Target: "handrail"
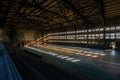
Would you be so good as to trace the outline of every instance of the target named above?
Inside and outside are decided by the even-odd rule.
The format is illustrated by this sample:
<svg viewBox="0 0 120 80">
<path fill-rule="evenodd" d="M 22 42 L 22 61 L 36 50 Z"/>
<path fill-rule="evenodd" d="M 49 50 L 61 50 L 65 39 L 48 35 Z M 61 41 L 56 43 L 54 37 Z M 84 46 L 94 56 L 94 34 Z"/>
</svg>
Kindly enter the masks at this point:
<svg viewBox="0 0 120 80">
<path fill-rule="evenodd" d="M 13 62 L 8 53 L 4 53 L 3 56 L 4 54 L 5 65 L 6 63 L 7 76 L 8 79 L 6 80 L 22 80 L 22 79 L 15 66 Z"/>
<path fill-rule="evenodd" d="M 7 80 L 22 80 L 22 77 L 20 75 L 11 58 L 4 46 L 4 45 L 0 42 L 0 51 L 2 52 L 0 53 L 1 54 L 0 57 L 2 61 L 2 63 L 1 63 L 1 67 L 0 67 L 1 69 L 4 68 L 4 70 L 3 70 L 4 72 L 3 73 L 4 73 L 4 76 L 0 77 L 0 79 L 5 80 L 7 79 Z M 1 73 L 0 75 L 2 75 Z M 3 67 L 1 68 L 1 67 Z"/>
</svg>

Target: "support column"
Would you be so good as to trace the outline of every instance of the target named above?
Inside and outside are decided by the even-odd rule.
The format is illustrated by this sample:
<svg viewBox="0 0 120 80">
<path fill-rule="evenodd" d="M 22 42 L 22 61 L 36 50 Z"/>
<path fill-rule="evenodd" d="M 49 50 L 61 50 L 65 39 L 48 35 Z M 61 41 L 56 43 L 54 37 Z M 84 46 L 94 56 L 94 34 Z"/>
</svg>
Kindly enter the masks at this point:
<svg viewBox="0 0 120 80">
<path fill-rule="evenodd" d="M 65 33 L 65 38 L 66 36 L 65 41 L 66 39 L 66 44 L 68 44 L 67 41 L 67 30 Z"/>
<path fill-rule="evenodd" d="M 75 28 L 75 46 L 77 43 L 76 39 L 77 41 L 77 34 L 76 36 L 77 32 Z"/>
<path fill-rule="evenodd" d="M 87 45 L 89 42 L 89 38 L 88 37 L 89 33 L 88 32 L 88 27 L 87 29 Z"/>
<path fill-rule="evenodd" d="M 44 44 L 44 31 L 42 29 L 41 33 L 42 41 L 43 46 Z"/>
<path fill-rule="evenodd" d="M 55 35 L 53 30 L 52 34 L 53 32 L 52 36 L 53 36 L 52 40 L 52 44 L 56 43 L 54 41 Z"/>
<path fill-rule="evenodd" d="M 105 24 L 103 27 L 103 47 L 104 45 L 103 49 L 106 49 L 106 35 Z"/>
<path fill-rule="evenodd" d="M 116 25 L 115 27 L 115 40 L 114 38 L 115 45 L 115 49 L 116 47 L 116 43 L 117 39 L 116 34 Z"/>
</svg>

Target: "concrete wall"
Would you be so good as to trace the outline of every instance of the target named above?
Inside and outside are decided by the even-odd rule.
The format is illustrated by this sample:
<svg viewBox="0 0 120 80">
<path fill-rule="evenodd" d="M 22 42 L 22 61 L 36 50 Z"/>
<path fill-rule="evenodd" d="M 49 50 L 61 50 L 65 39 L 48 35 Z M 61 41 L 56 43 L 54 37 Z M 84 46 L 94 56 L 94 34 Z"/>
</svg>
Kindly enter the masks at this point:
<svg viewBox="0 0 120 80">
<path fill-rule="evenodd" d="M 24 36 L 24 40 L 26 41 L 30 41 L 34 40 L 34 37 L 35 31 L 29 30 L 18 30 L 20 36 Z M 8 41 L 8 38 L 5 33 L 3 29 L 0 29 L 0 41 Z"/>
<path fill-rule="evenodd" d="M 25 41 L 31 40 L 34 40 L 34 37 L 35 31 L 29 30 L 20 30 L 24 33 Z"/>
</svg>

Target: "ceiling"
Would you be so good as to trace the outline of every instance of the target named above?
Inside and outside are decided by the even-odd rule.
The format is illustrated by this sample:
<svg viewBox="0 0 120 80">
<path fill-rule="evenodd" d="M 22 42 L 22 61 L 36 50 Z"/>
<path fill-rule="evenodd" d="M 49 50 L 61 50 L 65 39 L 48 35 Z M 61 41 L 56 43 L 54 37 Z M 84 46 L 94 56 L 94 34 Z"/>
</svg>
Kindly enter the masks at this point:
<svg viewBox="0 0 120 80">
<path fill-rule="evenodd" d="M 18 29 L 33 30 L 39 30 L 52 31 L 54 32 L 59 31 L 72 30 L 88 28 L 103 26 L 107 26 L 118 25 L 120 24 L 120 0 L 0 0 L 0 27 L 3 28 L 10 25 L 13 26 Z"/>
</svg>

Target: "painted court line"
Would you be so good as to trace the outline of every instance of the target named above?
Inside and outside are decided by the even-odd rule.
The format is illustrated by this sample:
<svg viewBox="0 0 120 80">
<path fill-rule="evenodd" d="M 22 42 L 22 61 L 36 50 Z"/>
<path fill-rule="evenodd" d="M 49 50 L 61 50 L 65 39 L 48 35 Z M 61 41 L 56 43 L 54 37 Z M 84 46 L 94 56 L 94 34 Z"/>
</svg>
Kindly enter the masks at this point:
<svg viewBox="0 0 120 80">
<path fill-rule="evenodd" d="M 39 52 L 42 52 L 50 55 L 55 56 L 61 59 L 64 59 L 68 61 L 75 62 L 79 62 L 81 60 L 79 59 L 71 58 L 68 56 L 60 55 L 55 53 L 42 50 L 34 48 L 35 47 L 26 47 L 34 50 L 35 50 Z"/>
</svg>

